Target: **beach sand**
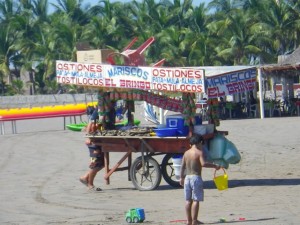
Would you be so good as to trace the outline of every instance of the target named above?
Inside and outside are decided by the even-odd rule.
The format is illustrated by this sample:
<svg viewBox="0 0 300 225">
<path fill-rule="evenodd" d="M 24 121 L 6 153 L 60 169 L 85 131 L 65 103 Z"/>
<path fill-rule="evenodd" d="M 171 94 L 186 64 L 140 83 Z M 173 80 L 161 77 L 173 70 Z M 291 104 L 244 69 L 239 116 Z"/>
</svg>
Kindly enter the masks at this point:
<svg viewBox="0 0 300 225">
<path fill-rule="evenodd" d="M 62 117 L 49 119 L 21 121 L 17 122 L 18 134 L 11 134 L 7 125 L 6 134 L 0 136 L 0 149 L 1 153 L 0 162 L 0 224 L 7 225 L 42 225 L 46 224 L 83 225 L 114 225 L 127 224 L 125 217 L 126 211 L 131 208 L 144 208 L 146 219 L 143 224 L 151 225 L 184 224 L 185 217 L 183 192 L 183 188 L 174 188 L 168 185 L 163 179 L 160 185 L 156 190 L 148 191 L 137 191 L 128 179 L 127 171 L 120 171 L 112 174 L 109 185 L 105 184 L 102 170 L 96 177 L 95 184 L 104 190 L 98 193 L 88 192 L 85 186 L 80 183 L 78 179 L 88 168 L 89 158 L 87 149 L 84 143 L 84 133 L 62 130 Z M 234 165 L 230 165 L 227 171 L 229 178 L 229 189 L 224 191 L 217 191 L 212 180 L 214 170 L 206 168 L 202 171 L 205 182 L 205 199 L 200 205 L 199 219 L 207 224 L 217 224 L 222 218 L 229 224 L 267 224 L 278 225 L 299 224 L 300 218 L 300 172 L 299 168 L 300 156 L 300 117 L 290 117 L 278 118 L 232 120 L 223 120 L 217 130 L 225 130 L 229 132 L 228 138 L 236 145 L 242 157 L 241 163 Z M 122 157 L 123 153 L 110 153 L 111 167 Z M 157 156 L 157 160 L 161 163 L 161 157 Z M 134 153 L 133 158 L 141 155 Z"/>
</svg>

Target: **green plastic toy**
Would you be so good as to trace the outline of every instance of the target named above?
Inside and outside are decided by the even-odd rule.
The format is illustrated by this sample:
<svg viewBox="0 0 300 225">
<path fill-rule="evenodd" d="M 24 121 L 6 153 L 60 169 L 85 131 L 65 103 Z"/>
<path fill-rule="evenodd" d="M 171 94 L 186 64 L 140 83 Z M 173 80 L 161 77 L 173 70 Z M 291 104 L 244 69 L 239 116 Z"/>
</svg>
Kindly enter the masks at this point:
<svg viewBox="0 0 300 225">
<path fill-rule="evenodd" d="M 131 208 L 133 209 L 129 209 L 126 214 L 125 219 L 127 223 L 141 223 L 145 220 L 145 216 L 144 209 L 140 208 Z"/>
</svg>

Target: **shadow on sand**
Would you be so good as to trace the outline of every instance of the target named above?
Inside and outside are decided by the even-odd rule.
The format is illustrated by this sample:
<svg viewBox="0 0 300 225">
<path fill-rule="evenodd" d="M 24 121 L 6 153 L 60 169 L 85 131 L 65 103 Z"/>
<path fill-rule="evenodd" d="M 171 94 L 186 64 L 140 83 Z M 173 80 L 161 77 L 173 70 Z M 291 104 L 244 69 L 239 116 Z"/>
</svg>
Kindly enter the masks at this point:
<svg viewBox="0 0 300 225">
<path fill-rule="evenodd" d="M 300 185 L 300 179 L 298 178 L 293 178 L 289 179 L 249 179 L 233 180 L 229 180 L 228 183 L 228 187 L 231 188 L 247 186 L 289 186 Z M 214 189 L 216 188 L 214 182 L 212 181 L 205 181 L 204 184 L 205 189 Z"/>
<path fill-rule="evenodd" d="M 228 183 L 228 187 L 231 188 L 241 187 L 250 186 L 289 186 L 300 185 L 300 179 L 292 178 L 294 179 L 253 179 L 233 180 L 229 180 Z M 181 189 L 184 187 L 173 187 L 169 185 L 160 185 L 154 190 L 157 191 L 165 191 L 173 189 Z M 134 191 L 138 190 L 133 187 L 127 187 L 125 188 L 111 188 L 113 189 L 108 188 L 105 190 L 116 191 Z M 204 189 L 216 189 L 216 187 L 213 181 L 204 181 Z"/>
<path fill-rule="evenodd" d="M 225 222 L 221 222 L 222 223 L 230 224 L 231 223 L 237 223 L 252 222 L 260 222 L 262 221 L 273 220 L 277 218 L 259 218 L 257 219 L 253 219 L 237 220 L 229 220 Z M 203 223 L 206 224 L 220 224 L 220 222 L 221 221 L 216 221 L 218 222 L 213 222 Z"/>
</svg>

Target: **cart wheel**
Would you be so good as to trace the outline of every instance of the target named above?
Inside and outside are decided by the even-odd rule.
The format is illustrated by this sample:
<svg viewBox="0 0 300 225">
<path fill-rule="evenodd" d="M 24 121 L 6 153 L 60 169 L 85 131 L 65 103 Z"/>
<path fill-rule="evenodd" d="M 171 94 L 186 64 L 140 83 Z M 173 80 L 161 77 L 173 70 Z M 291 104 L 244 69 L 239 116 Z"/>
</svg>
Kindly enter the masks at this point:
<svg viewBox="0 0 300 225">
<path fill-rule="evenodd" d="M 181 187 L 180 183 L 179 182 L 175 177 L 175 172 L 173 167 L 172 158 L 172 156 L 175 154 L 166 154 L 163 159 L 162 162 L 161 167 L 162 175 L 165 181 L 170 185 L 174 187 Z"/>
<path fill-rule="evenodd" d="M 131 164 L 130 173 L 130 177 L 136 189 L 141 190 L 151 190 L 156 189 L 159 185 L 161 181 L 161 173 L 159 165 L 156 160 L 151 157 L 145 156 L 144 159 L 144 167 L 143 164 L 142 158 L 141 156 L 137 158 L 136 158 L 132 165 Z"/>
</svg>

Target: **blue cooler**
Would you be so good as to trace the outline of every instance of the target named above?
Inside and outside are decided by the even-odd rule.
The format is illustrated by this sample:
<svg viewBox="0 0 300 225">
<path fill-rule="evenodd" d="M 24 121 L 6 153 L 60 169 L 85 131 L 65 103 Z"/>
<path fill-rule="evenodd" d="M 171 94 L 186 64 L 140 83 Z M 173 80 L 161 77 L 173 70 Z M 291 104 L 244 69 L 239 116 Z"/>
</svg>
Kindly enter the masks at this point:
<svg viewBox="0 0 300 225">
<path fill-rule="evenodd" d="M 187 136 L 189 132 L 189 127 L 184 125 L 184 119 L 182 115 L 180 114 L 178 115 L 171 115 L 166 117 L 166 126 L 169 128 L 177 128 L 177 135 L 180 136 Z"/>
<path fill-rule="evenodd" d="M 177 128 L 177 135 L 180 136 L 187 136 L 189 132 L 189 127 L 185 125 L 184 124 L 184 118 L 182 114 L 174 114 L 176 115 L 171 115 L 166 117 L 166 127 L 171 128 Z M 202 123 L 202 118 L 200 114 L 196 114 L 195 116 L 195 120 L 196 124 L 194 125 L 201 125 Z"/>
</svg>

